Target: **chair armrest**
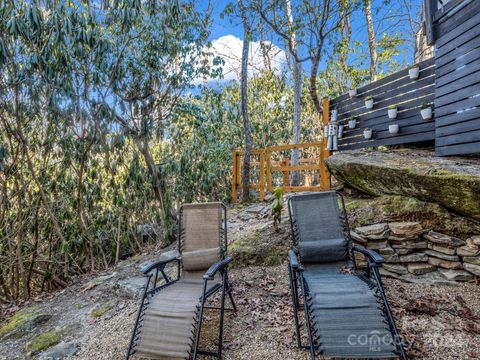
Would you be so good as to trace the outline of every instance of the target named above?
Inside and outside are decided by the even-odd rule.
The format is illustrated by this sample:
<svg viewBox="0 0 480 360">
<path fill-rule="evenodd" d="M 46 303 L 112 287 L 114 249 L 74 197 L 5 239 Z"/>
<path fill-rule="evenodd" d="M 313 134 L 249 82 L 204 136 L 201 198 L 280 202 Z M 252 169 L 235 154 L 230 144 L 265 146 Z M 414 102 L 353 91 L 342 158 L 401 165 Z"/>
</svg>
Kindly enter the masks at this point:
<svg viewBox="0 0 480 360">
<path fill-rule="evenodd" d="M 180 260 L 181 259 L 174 257 L 176 258 L 172 258 L 165 260 L 157 261 L 147 265 L 143 267 L 140 271 L 145 275 L 155 269 L 163 270 L 168 263 L 175 261 L 179 262 Z"/>
<path fill-rule="evenodd" d="M 364 247 L 356 245 L 352 247 L 353 251 L 355 251 L 361 253 L 366 257 L 368 262 L 371 265 L 380 266 L 384 263 L 383 257 L 376 252 L 372 250 L 364 248 Z"/>
<path fill-rule="evenodd" d="M 291 266 L 293 270 L 294 268 L 295 270 L 299 269 L 300 265 L 298 261 L 298 259 L 294 251 L 293 250 L 289 250 L 288 253 L 289 260 L 290 262 L 290 266 Z"/>
<path fill-rule="evenodd" d="M 203 277 L 204 279 L 208 280 L 212 280 L 218 271 L 223 269 L 228 266 L 229 263 L 233 260 L 232 257 L 228 256 L 222 260 L 215 263 L 207 270 Z"/>
</svg>

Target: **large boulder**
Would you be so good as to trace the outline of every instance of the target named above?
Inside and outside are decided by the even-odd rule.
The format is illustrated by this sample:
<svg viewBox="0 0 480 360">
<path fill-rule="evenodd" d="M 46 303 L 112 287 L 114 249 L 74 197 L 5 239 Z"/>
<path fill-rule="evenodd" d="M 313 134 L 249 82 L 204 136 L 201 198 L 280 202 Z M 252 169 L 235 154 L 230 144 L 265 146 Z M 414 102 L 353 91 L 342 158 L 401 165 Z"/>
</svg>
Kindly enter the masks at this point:
<svg viewBox="0 0 480 360">
<path fill-rule="evenodd" d="M 385 151 L 359 150 L 338 153 L 329 157 L 326 161 L 327 168 L 337 180 L 361 191 L 375 196 L 386 195 L 399 195 L 417 198 L 424 201 L 435 202 L 458 213 L 480 220 L 480 167 L 480 159 L 444 158 L 435 157 L 433 152 L 427 150 L 411 149 Z"/>
</svg>

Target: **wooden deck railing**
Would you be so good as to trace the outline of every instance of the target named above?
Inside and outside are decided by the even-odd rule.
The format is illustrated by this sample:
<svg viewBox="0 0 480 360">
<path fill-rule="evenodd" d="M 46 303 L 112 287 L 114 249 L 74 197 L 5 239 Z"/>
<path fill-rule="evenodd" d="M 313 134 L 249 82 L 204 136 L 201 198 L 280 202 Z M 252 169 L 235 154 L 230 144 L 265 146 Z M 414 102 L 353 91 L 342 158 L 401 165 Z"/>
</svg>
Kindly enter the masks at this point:
<svg viewBox="0 0 480 360">
<path fill-rule="evenodd" d="M 330 175 L 325 166 L 324 161 L 328 156 L 329 152 L 325 150 L 325 145 L 323 141 L 314 142 L 267 147 L 263 149 L 253 149 L 252 154 L 253 158 L 259 158 L 250 162 L 251 175 L 256 174 L 254 182 L 250 184 L 250 188 L 258 191 L 260 201 L 264 200 L 266 191 L 273 192 L 275 173 L 282 173 L 281 182 L 278 186 L 282 188 L 284 192 L 315 191 L 330 190 Z M 241 177 L 243 150 L 234 149 L 232 153 L 232 202 L 237 202 L 237 193 L 242 187 Z M 318 172 L 318 176 L 305 177 L 303 184 L 295 185 L 290 185 L 290 173 L 295 172 L 304 172 L 307 171 L 313 171 Z M 281 153 L 289 152 L 294 149 L 299 149 L 305 157 L 300 157 L 298 165 L 290 165 L 290 158 Z"/>
</svg>

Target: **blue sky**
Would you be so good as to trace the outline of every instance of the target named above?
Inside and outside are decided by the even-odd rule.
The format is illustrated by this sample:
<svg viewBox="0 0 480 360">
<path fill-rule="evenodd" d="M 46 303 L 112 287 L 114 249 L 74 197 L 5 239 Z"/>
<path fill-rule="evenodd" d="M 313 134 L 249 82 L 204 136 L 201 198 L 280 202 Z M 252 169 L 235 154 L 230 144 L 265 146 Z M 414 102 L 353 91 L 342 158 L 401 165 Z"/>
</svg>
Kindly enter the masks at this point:
<svg viewBox="0 0 480 360">
<path fill-rule="evenodd" d="M 377 42 L 384 32 L 391 34 L 398 33 L 408 38 L 411 42 L 403 44 L 400 48 L 400 54 L 394 59 L 402 65 L 406 65 L 412 62 L 413 58 L 413 37 L 407 35 L 412 33 L 412 24 L 410 20 L 417 21 L 422 1 L 420 0 L 411 1 L 385 0 L 372 0 L 372 10 Z M 227 5 L 231 0 L 212 0 L 213 12 L 213 22 L 210 39 L 214 41 L 225 36 L 232 35 L 240 40 L 243 39 L 243 30 L 242 25 L 239 19 L 233 19 L 226 17 L 222 19 L 220 15 Z M 353 39 L 363 44 L 367 43 L 366 25 L 363 13 L 359 12 L 353 15 L 351 19 L 351 23 Z M 199 8 L 203 8 L 208 4 L 208 0 L 199 0 L 198 3 Z M 273 43 L 282 48 L 282 43 L 273 36 Z M 413 24 L 413 30 L 417 30 L 419 24 Z M 307 71 L 309 67 L 307 62 L 304 66 Z M 406 11 L 406 6 L 410 6 L 410 11 Z M 367 51 L 366 47 L 362 46 L 362 50 Z M 408 13 L 412 14 L 412 19 L 409 18 Z"/>
</svg>

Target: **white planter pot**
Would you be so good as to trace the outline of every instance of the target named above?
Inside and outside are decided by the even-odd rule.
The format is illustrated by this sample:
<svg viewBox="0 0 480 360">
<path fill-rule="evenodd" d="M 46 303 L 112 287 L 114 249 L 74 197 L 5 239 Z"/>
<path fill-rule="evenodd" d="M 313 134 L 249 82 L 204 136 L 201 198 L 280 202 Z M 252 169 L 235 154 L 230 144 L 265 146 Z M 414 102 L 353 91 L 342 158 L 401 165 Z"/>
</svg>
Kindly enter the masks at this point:
<svg viewBox="0 0 480 360">
<path fill-rule="evenodd" d="M 410 68 L 409 71 L 409 78 L 413 80 L 417 79 L 419 76 L 419 67 L 413 67 L 415 68 Z"/>
<path fill-rule="evenodd" d="M 349 129 L 355 129 L 356 125 L 356 120 L 349 120 L 348 123 Z"/>
<path fill-rule="evenodd" d="M 399 125 L 397 124 L 393 124 L 389 125 L 389 133 L 393 134 L 397 134 L 399 131 Z"/>
<path fill-rule="evenodd" d="M 353 97 L 357 95 L 357 90 L 356 88 L 354 89 L 350 89 L 348 92 L 348 93 L 350 97 Z"/>
<path fill-rule="evenodd" d="M 335 109 L 331 111 L 331 120 L 333 121 L 337 121 L 338 114 L 338 110 Z"/>
<path fill-rule="evenodd" d="M 395 119 L 397 117 L 398 109 L 396 108 L 394 109 L 388 109 L 388 117 L 391 119 Z"/>
<path fill-rule="evenodd" d="M 372 130 L 364 130 L 363 135 L 365 139 L 371 139 L 372 135 Z"/>
<path fill-rule="evenodd" d="M 366 109 L 372 109 L 374 104 L 374 100 L 372 99 L 368 100 L 367 101 L 366 99 L 365 104 Z"/>
<path fill-rule="evenodd" d="M 344 126 L 343 125 L 339 125 L 338 128 L 338 133 L 337 138 L 340 139 L 343 137 Z"/>
<path fill-rule="evenodd" d="M 432 109 L 430 106 L 429 108 L 421 109 L 421 115 L 424 120 L 428 120 L 432 118 Z"/>
</svg>

